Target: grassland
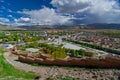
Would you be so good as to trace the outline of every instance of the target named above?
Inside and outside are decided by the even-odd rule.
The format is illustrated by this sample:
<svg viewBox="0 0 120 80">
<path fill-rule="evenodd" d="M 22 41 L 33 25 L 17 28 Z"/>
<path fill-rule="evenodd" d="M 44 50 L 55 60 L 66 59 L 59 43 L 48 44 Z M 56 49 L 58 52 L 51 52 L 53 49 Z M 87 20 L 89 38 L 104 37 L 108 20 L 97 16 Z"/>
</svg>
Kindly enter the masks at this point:
<svg viewBox="0 0 120 80">
<path fill-rule="evenodd" d="M 7 80 L 16 80 L 20 79 L 25 80 L 33 80 L 33 79 L 35 76 L 36 75 L 31 72 L 27 73 L 29 72 L 25 72 L 15 69 L 12 65 L 8 64 L 3 56 L 3 54 L 5 51 L 4 50 L 0 48 L 0 80 L 2 79 Z"/>
</svg>

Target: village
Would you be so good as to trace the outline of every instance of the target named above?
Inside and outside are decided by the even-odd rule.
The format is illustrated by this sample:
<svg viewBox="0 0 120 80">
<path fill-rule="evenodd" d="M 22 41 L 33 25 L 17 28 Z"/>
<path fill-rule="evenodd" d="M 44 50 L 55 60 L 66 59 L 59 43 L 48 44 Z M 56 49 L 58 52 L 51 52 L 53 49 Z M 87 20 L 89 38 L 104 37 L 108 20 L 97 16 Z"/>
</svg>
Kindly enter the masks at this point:
<svg viewBox="0 0 120 80">
<path fill-rule="evenodd" d="M 72 67 L 76 67 L 93 68 L 119 68 L 120 64 L 119 63 L 119 54 L 116 54 L 89 47 L 66 41 L 64 39 L 76 40 L 80 41 L 80 39 L 85 42 L 85 39 L 89 39 L 91 38 L 86 38 L 84 34 L 87 34 L 88 37 L 88 33 L 84 32 L 80 32 L 78 33 L 71 31 L 72 32 L 61 31 L 55 32 L 53 31 L 52 33 L 48 31 L 15 31 L 17 32 L 14 31 L 10 32 L 1 32 L 2 36 L 1 41 L 2 44 L 0 46 L 9 51 L 10 53 L 4 55 L 8 61 L 9 62 L 13 64 L 17 67 L 20 67 L 17 65 L 25 65 L 26 63 L 26 67 L 30 68 L 35 64 L 38 66 L 42 65 L 51 66 L 55 65 L 56 66 Z M 100 79 L 99 75 L 92 75 L 95 76 L 97 77 L 93 77 L 93 78 Z M 79 75 L 77 75 L 73 74 L 73 77 L 79 78 Z M 33 69 L 30 69 L 30 71 L 37 73 Z M 53 77 L 57 76 L 57 74 L 54 74 L 50 76 L 54 76 Z M 24 67 L 21 67 L 21 69 L 25 70 Z M 31 64 L 31 67 L 29 67 L 27 66 Z M 94 39 L 99 38 L 94 36 L 95 37 Z M 17 59 L 20 62 L 16 62 Z M 45 74 L 41 75 L 45 77 Z M 87 76 L 83 78 L 86 79 Z M 113 62 L 114 60 L 114 64 L 113 66 Z M 64 75 L 68 76 L 67 74 Z M 86 42 L 88 43 L 87 40 Z M 113 77 L 116 78 L 118 77 Z M 99 74 L 99 72 L 97 73 Z M 92 76 L 91 77 L 92 80 Z M 13 37 L 14 36 L 16 37 Z M 85 74 L 86 76 L 86 73 Z"/>
</svg>

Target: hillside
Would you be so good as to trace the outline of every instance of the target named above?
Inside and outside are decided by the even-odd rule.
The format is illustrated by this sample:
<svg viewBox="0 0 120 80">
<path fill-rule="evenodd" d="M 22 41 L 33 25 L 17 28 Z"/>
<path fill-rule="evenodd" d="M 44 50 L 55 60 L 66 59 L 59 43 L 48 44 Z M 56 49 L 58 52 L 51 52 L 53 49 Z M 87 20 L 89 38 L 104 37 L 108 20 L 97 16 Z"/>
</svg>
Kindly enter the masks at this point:
<svg viewBox="0 0 120 80">
<path fill-rule="evenodd" d="M 120 30 L 120 24 L 108 24 L 104 23 L 106 24 L 101 23 L 103 24 L 97 23 L 93 24 L 89 24 L 81 25 L 70 25 L 72 26 L 68 25 L 70 26 L 64 25 L 38 25 L 24 26 L 18 26 L 18 28 L 26 29 L 30 30 L 34 30 L 45 29 L 71 29 L 75 28 L 79 29 L 77 28 L 82 29 L 113 29 Z"/>
<path fill-rule="evenodd" d="M 109 24 L 103 23 L 105 24 L 101 23 L 103 24 L 97 23 L 95 24 L 90 24 L 86 25 L 86 28 L 89 29 L 115 29 L 120 30 L 120 24 Z"/>
<path fill-rule="evenodd" d="M 0 30 L 14 30 L 14 28 L 10 26 L 0 24 Z"/>
</svg>

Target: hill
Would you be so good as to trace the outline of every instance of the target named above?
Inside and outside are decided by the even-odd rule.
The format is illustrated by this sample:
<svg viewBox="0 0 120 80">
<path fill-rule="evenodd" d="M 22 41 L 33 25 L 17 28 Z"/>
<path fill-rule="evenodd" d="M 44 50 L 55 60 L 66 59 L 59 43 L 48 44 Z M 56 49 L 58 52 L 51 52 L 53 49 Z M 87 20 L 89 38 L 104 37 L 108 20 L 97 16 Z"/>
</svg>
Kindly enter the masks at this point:
<svg viewBox="0 0 120 80">
<path fill-rule="evenodd" d="M 14 30 L 16 28 L 6 25 L 4 25 L 0 24 L 0 30 Z"/>
<path fill-rule="evenodd" d="M 89 24 L 84 26 L 88 29 L 115 29 L 120 30 L 120 24 L 108 24 L 104 23 L 104 24 L 97 23 L 95 24 Z"/>
<path fill-rule="evenodd" d="M 24 26 L 18 26 L 18 28 L 20 28 L 30 30 L 34 30 L 47 29 L 72 29 L 76 28 L 79 29 L 77 28 L 82 29 L 115 29 L 120 30 L 120 24 L 108 24 L 104 23 L 106 24 L 94 23 L 96 24 L 92 24 L 78 25 L 70 25 L 72 26 L 68 25 L 70 26 L 64 25 L 38 25 Z"/>
</svg>

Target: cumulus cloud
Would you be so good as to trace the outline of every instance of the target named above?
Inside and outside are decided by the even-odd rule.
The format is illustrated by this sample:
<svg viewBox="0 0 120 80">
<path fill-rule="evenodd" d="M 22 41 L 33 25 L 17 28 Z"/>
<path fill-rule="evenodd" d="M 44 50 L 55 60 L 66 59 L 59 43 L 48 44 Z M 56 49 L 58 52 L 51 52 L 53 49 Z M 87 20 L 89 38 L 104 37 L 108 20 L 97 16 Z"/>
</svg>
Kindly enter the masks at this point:
<svg viewBox="0 0 120 80">
<path fill-rule="evenodd" d="M 67 13 L 65 12 L 70 13 L 75 13 L 79 10 L 82 10 L 90 6 L 90 0 L 52 0 L 51 4 L 55 7 L 57 7 L 58 10 L 64 13 Z"/>
<path fill-rule="evenodd" d="M 29 22 L 30 20 L 30 18 L 19 17 L 21 18 L 17 19 L 14 19 L 15 22 Z"/>
<path fill-rule="evenodd" d="M 23 25 L 30 25 L 30 18 L 25 17 L 21 17 L 17 19 L 15 17 L 14 19 L 14 23 L 12 25 L 20 26 Z"/>
<path fill-rule="evenodd" d="M 68 23 L 71 18 L 70 16 L 64 16 L 58 13 L 56 13 L 55 9 L 44 7 L 43 9 L 37 10 L 30 10 L 32 11 L 25 10 L 21 12 L 18 13 L 24 14 L 29 16 L 30 20 L 31 23 L 34 24 L 47 25 L 53 25 L 60 24 L 60 25 L 64 24 L 68 24 Z"/>
<path fill-rule="evenodd" d="M 0 16 L 0 21 L 1 23 L 5 23 L 10 22 L 9 19 L 5 18 L 1 18 Z"/>
<path fill-rule="evenodd" d="M 42 9 L 36 10 L 30 10 L 24 9 L 23 11 L 19 11 L 16 13 L 22 14 L 28 17 L 21 17 L 18 19 L 14 19 L 15 24 L 18 25 L 31 25 L 35 24 L 40 25 L 55 25 L 57 24 L 62 25 L 67 24 L 65 25 L 76 24 L 83 24 L 88 23 L 86 24 L 93 23 L 120 23 L 119 16 L 120 18 L 120 8 L 118 0 L 51 0 L 51 4 L 56 8 L 52 9 L 54 8 L 43 7 Z"/>
<path fill-rule="evenodd" d="M 12 15 L 8 15 L 8 17 L 12 18 L 13 16 Z"/>
<path fill-rule="evenodd" d="M 120 18 L 120 7 L 117 1 L 118 0 L 52 0 L 51 3 L 54 7 L 56 7 L 59 12 L 64 13 L 72 14 L 72 15 L 76 16 L 77 19 L 78 17 L 78 19 L 73 20 L 76 21 L 80 23 L 120 23 L 119 16 Z M 80 18 L 82 18 L 82 19 L 83 20 L 79 19 Z M 83 18 L 81 17 L 85 17 Z"/>
<path fill-rule="evenodd" d="M 9 24 L 10 20 L 6 18 L 0 17 L 0 24 Z"/>
</svg>

